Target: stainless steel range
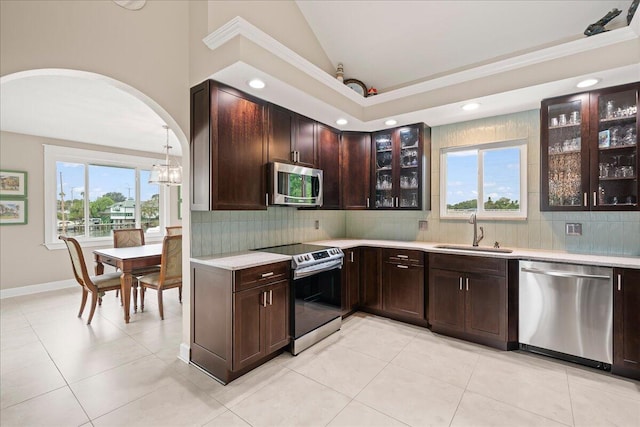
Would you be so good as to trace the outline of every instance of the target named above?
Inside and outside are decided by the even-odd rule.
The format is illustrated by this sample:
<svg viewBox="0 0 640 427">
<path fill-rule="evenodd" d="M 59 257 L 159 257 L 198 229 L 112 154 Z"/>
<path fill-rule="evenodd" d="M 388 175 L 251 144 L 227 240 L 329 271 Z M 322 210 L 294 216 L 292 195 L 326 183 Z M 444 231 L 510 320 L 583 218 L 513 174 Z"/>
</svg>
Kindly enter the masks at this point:
<svg viewBox="0 0 640 427">
<path fill-rule="evenodd" d="M 275 253 L 292 256 L 291 309 L 291 333 L 292 339 L 291 352 L 295 355 L 340 329 L 342 312 L 341 301 L 341 270 L 343 263 L 344 254 L 339 248 L 305 244 L 293 244 L 260 249 L 260 251 Z"/>
</svg>

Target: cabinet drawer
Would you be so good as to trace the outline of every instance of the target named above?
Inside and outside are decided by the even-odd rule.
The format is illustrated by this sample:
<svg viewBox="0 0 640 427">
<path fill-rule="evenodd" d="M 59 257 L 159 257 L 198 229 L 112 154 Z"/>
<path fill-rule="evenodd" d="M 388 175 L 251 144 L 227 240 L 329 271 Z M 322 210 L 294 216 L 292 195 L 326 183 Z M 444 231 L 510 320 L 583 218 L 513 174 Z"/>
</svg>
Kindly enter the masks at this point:
<svg viewBox="0 0 640 427">
<path fill-rule="evenodd" d="M 289 269 L 290 263 L 286 261 L 284 262 L 274 263 L 250 268 L 239 270 L 235 272 L 234 288 L 234 292 L 240 291 L 276 282 L 285 279 L 289 279 Z"/>
<path fill-rule="evenodd" d="M 435 268 L 447 270 L 452 270 L 460 272 L 479 273 L 488 273 L 500 276 L 505 276 L 507 269 L 507 260 L 498 258 L 472 256 L 444 254 L 436 253 L 429 253 L 429 264 L 430 268 Z"/>
<path fill-rule="evenodd" d="M 422 251 L 418 250 L 394 249 L 386 248 L 383 251 L 383 262 L 399 263 L 417 265 L 424 266 L 424 254 Z"/>
</svg>

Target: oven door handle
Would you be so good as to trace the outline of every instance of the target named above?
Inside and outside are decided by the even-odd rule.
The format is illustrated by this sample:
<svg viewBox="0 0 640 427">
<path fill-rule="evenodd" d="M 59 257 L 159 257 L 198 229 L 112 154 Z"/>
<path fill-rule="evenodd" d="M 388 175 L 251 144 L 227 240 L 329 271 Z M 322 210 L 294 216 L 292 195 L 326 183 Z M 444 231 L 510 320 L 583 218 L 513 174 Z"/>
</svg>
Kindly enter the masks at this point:
<svg viewBox="0 0 640 427">
<path fill-rule="evenodd" d="M 323 272 L 332 270 L 338 268 L 338 269 L 342 267 L 343 262 L 342 258 L 330 261 L 299 269 L 294 270 L 293 275 L 293 280 L 299 279 Z"/>
</svg>

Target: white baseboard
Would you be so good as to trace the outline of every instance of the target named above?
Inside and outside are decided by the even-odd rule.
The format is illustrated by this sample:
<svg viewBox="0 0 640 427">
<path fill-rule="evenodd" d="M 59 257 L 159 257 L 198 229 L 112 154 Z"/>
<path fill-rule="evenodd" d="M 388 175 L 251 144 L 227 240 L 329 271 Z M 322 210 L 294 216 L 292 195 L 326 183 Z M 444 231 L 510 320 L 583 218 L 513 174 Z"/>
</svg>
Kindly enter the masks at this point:
<svg viewBox="0 0 640 427">
<path fill-rule="evenodd" d="M 79 286 L 75 279 L 69 279 L 60 281 L 44 283 L 43 284 L 31 285 L 0 290 L 0 299 L 15 297 L 56 290 L 74 287 L 78 287 Z"/>
<path fill-rule="evenodd" d="M 184 362 L 188 364 L 190 363 L 190 347 L 189 345 L 185 343 L 181 343 L 180 346 L 180 350 L 178 358 Z"/>
</svg>

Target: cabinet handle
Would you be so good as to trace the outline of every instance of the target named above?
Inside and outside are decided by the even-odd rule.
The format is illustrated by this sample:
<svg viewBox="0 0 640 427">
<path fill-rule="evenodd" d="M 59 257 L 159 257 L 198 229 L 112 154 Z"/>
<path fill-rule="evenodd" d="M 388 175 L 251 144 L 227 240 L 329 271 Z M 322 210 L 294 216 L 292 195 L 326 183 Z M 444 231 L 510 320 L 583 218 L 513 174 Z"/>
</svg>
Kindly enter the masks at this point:
<svg viewBox="0 0 640 427">
<path fill-rule="evenodd" d="M 367 196 L 366 201 L 366 207 L 369 208 L 370 206 L 369 198 Z"/>
<path fill-rule="evenodd" d="M 597 192 L 594 191 L 593 194 L 593 206 L 597 206 Z"/>
<path fill-rule="evenodd" d="M 403 265 L 395 265 L 399 268 L 403 269 L 407 269 L 410 267 Z"/>
<path fill-rule="evenodd" d="M 399 254 L 395 256 L 398 258 L 405 259 L 406 259 L 410 258 L 406 255 L 401 255 Z"/>
<path fill-rule="evenodd" d="M 469 289 L 469 278 L 467 278 L 465 279 L 466 285 L 466 291 L 470 290 Z"/>
<path fill-rule="evenodd" d="M 263 273 L 261 276 L 261 278 L 266 278 L 274 275 L 274 272 L 266 272 L 268 273 Z"/>
<path fill-rule="evenodd" d="M 265 195 L 265 206 L 267 206 L 268 208 L 269 202 L 269 196 L 267 192 Z"/>
<path fill-rule="evenodd" d="M 617 290 L 620 291 L 621 291 L 622 283 L 622 279 L 621 274 L 617 274 Z"/>
<path fill-rule="evenodd" d="M 461 276 L 459 279 L 459 288 L 461 292 L 463 289 L 463 279 Z"/>
<path fill-rule="evenodd" d="M 353 249 L 350 253 L 350 262 L 353 263 L 354 261 L 354 253 Z"/>
<path fill-rule="evenodd" d="M 267 295 L 266 291 L 262 293 L 262 301 L 263 299 L 262 303 L 263 307 L 266 307 L 267 305 Z"/>
<path fill-rule="evenodd" d="M 396 207 L 399 207 L 399 199 L 397 196 L 395 199 L 396 205 Z"/>
<path fill-rule="evenodd" d="M 273 299 L 273 290 L 269 290 L 269 305 L 272 305 Z"/>
<path fill-rule="evenodd" d="M 587 192 L 584 192 L 583 197 L 583 205 L 586 207 L 588 204 L 588 199 Z"/>
</svg>

